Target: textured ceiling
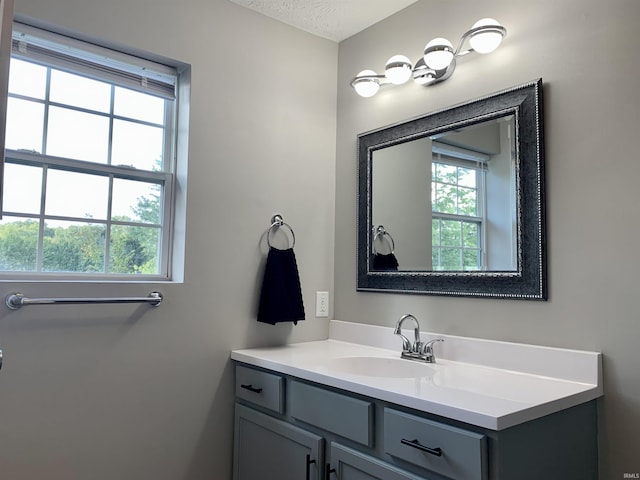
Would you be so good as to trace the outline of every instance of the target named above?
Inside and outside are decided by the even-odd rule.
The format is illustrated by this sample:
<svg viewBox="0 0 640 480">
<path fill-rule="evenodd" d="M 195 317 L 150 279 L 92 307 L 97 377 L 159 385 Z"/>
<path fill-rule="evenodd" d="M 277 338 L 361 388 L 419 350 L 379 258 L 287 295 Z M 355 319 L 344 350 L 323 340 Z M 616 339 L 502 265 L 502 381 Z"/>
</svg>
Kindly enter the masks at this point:
<svg viewBox="0 0 640 480">
<path fill-rule="evenodd" d="M 338 42 L 353 35 L 416 2 L 418 0 L 229 0 L 234 3 L 243 6 L 290 25 L 318 36 Z"/>
</svg>

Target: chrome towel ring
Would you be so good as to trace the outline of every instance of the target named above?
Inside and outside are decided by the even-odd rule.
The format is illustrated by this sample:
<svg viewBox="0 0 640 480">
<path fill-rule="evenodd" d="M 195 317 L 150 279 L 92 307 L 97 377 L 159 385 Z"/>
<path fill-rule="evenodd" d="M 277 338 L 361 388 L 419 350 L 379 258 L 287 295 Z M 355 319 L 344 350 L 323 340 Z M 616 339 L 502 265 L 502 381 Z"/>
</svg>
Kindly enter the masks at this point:
<svg viewBox="0 0 640 480">
<path fill-rule="evenodd" d="M 393 254 L 395 250 L 395 244 L 393 238 L 385 229 L 383 225 L 379 225 L 378 227 L 375 227 L 375 233 L 373 238 L 372 247 L 372 253 L 375 254 L 379 253 L 376 249 L 375 245 L 377 238 L 385 239 L 391 248 L 391 254 Z"/>
<path fill-rule="evenodd" d="M 276 213 L 271 219 L 271 223 L 270 227 L 266 230 L 267 243 L 270 248 L 272 248 L 270 237 L 272 232 L 277 229 L 282 227 L 286 227 L 289 231 L 291 236 L 291 244 L 289 248 L 294 248 L 296 240 L 294 231 L 290 225 L 284 222 L 282 216 Z"/>
</svg>

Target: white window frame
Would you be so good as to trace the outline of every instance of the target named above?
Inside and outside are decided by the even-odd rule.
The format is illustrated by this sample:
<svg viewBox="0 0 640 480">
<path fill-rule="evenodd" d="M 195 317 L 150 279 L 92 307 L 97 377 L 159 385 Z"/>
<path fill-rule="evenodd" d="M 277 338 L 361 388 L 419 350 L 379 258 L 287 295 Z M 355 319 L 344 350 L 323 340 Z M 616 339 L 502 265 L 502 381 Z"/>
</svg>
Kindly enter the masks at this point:
<svg viewBox="0 0 640 480">
<path fill-rule="evenodd" d="M 107 220 L 92 219 L 89 223 L 106 225 L 108 242 L 110 225 L 149 226 L 161 228 L 161 248 L 158 252 L 159 257 L 159 274 L 134 274 L 67 272 L 22 272 L 10 271 L 0 272 L 0 280 L 44 280 L 119 282 L 138 282 L 181 281 L 183 277 L 184 252 L 176 251 L 176 247 L 184 248 L 184 239 L 175 239 L 176 221 L 182 227 L 186 218 L 184 210 L 186 191 L 186 139 L 178 139 L 177 131 L 185 132 L 188 127 L 188 114 L 190 69 L 188 65 L 164 59 L 162 63 L 142 58 L 139 52 L 132 54 L 124 53 L 122 48 L 114 49 L 100 46 L 96 43 L 74 38 L 14 21 L 12 49 L 17 58 L 64 70 L 120 86 L 172 99 L 170 108 L 165 109 L 165 136 L 163 162 L 163 171 L 159 172 L 50 156 L 32 152 L 7 150 L 5 161 L 9 163 L 41 166 L 43 170 L 42 199 L 45 195 L 47 169 L 52 168 L 109 177 L 112 184 L 114 178 L 144 181 L 162 185 L 161 224 L 144 224 L 140 222 L 128 222 L 112 221 L 110 211 Z M 40 222 L 38 253 L 40 270 L 44 220 L 78 221 L 77 218 L 45 215 L 42 207 L 38 215 L 7 211 L 2 212 L 8 216 L 30 218 Z M 113 119 L 118 117 L 111 112 L 105 115 Z M 176 202 L 181 204 L 180 212 L 176 212 Z M 59 63 L 51 61 L 50 52 Z M 107 247 L 105 266 L 109 263 Z M 180 189 L 176 188 L 177 181 L 181 183 Z M 179 119 L 185 119 L 178 128 Z M 177 190 L 183 191 L 178 198 Z M 49 104 L 48 96 L 43 102 Z"/>
<path fill-rule="evenodd" d="M 478 254 L 479 261 L 478 270 L 484 270 L 486 266 L 486 253 L 484 247 L 486 240 L 486 180 L 487 162 L 490 157 L 481 153 L 444 144 L 433 142 L 432 164 L 440 164 L 476 170 L 477 216 L 473 216 L 438 212 L 432 207 L 431 220 L 450 220 L 465 223 L 472 223 L 478 225 L 478 248 L 473 248 Z M 432 245 L 432 250 L 446 248 L 446 247 Z M 465 246 L 461 246 L 461 253 L 465 250 Z"/>
</svg>

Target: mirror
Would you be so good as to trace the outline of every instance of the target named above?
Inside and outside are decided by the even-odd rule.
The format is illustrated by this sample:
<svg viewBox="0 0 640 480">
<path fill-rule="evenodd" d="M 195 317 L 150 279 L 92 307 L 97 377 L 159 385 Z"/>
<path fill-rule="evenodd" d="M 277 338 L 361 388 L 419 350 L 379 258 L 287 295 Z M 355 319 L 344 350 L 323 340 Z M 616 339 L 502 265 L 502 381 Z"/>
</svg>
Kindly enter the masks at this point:
<svg viewBox="0 0 640 480">
<path fill-rule="evenodd" d="M 401 123 L 358 135 L 359 168 L 358 201 L 358 290 L 467 296 L 538 299 L 546 300 L 546 268 L 544 202 L 544 166 L 542 112 L 542 80 L 533 82 Z"/>
</svg>

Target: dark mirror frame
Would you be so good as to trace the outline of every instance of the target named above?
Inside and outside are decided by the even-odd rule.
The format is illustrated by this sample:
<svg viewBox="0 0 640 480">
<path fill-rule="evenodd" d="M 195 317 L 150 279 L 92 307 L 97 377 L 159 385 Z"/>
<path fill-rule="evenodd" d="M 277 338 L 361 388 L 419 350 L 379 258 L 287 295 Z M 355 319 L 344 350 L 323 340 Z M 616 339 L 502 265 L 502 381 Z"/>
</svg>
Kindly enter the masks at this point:
<svg viewBox="0 0 640 480">
<path fill-rule="evenodd" d="M 358 261 L 357 290 L 396 293 L 543 300 L 547 299 L 544 159 L 542 79 L 537 80 L 404 122 L 358 135 L 358 198 L 357 251 Z M 374 271 L 371 267 L 371 244 L 373 237 L 372 210 L 372 164 L 373 152 L 379 149 L 509 115 L 514 115 L 516 127 L 516 180 L 518 263 L 516 271 L 482 271 L 472 272 L 450 271 Z"/>
</svg>

